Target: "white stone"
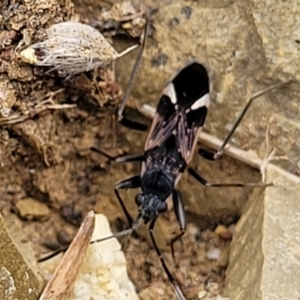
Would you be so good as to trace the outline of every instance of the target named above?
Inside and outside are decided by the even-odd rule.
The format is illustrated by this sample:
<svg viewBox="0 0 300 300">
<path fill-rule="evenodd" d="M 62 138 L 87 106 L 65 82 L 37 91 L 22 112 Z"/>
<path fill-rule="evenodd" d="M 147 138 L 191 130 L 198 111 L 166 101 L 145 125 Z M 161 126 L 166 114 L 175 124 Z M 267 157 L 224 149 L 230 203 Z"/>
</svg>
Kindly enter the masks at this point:
<svg viewBox="0 0 300 300">
<path fill-rule="evenodd" d="M 113 239 L 93 244 L 88 248 L 85 259 L 78 273 L 77 279 L 75 281 L 71 290 L 70 300 L 101 300 L 105 299 L 109 300 L 113 300 L 117 299 L 122 300 L 134 300 L 138 298 L 132 283 L 128 278 L 126 266 L 126 260 L 119 243 L 114 237 Z M 104 215 L 98 214 L 95 220 L 95 229 L 92 238 L 94 240 L 112 235 L 107 219 Z"/>
</svg>

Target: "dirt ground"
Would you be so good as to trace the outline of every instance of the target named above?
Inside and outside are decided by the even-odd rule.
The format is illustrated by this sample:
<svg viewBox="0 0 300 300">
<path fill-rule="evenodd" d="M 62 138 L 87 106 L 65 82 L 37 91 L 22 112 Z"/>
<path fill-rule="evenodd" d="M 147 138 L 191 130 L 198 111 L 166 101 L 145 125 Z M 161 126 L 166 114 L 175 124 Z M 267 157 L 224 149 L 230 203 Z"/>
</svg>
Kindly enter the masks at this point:
<svg viewBox="0 0 300 300">
<path fill-rule="evenodd" d="M 0 19 L 1 29 L 0 40 L 2 44 L 0 71 L 1 114 L 0 119 L 0 190 L 1 194 L 0 208 L 5 218 L 9 218 L 10 214 L 17 214 L 23 222 L 24 235 L 33 243 L 37 258 L 48 251 L 69 243 L 72 239 L 81 221 L 89 210 L 105 214 L 110 221 L 114 231 L 123 229 L 127 226 L 121 210 L 117 205 L 113 191 L 113 186 L 116 182 L 139 172 L 138 164 L 119 165 L 96 153 L 91 151 L 89 147 L 96 147 L 114 155 L 142 152 L 146 134 L 133 132 L 117 124 L 114 114 L 122 92 L 121 88 L 114 82 L 111 71 L 104 69 L 74 76 L 69 79 L 60 78 L 57 73 L 44 74 L 45 69 L 31 66 L 20 61 L 14 52 L 22 37 L 27 36 L 30 41 L 40 40 L 41 28 L 48 26 L 50 18 L 52 23 L 68 20 L 73 14 L 73 6 L 68 0 L 59 2 L 51 1 L 47 10 L 49 14 L 42 25 L 38 13 L 41 5 L 28 1 L 30 9 L 25 5 L 4 1 L 0 6 L 3 13 Z M 178 242 L 176 246 L 177 269 L 174 264 L 169 250 L 163 250 L 163 254 L 171 271 L 179 282 L 187 299 L 200 299 L 222 294 L 226 270 L 230 242 L 239 213 L 238 206 L 233 212 L 204 216 L 195 212 L 188 213 L 188 223 L 187 232 L 183 239 L 184 250 Z M 128 260 L 128 272 L 137 289 L 141 299 L 175 299 L 172 287 L 168 281 L 154 250 L 147 240 L 140 237 L 132 237 L 124 251 Z M 223 172 L 231 173 L 242 167 L 230 159 L 225 158 L 215 165 L 217 169 L 223 166 Z M 173 212 L 171 211 L 162 216 L 168 226 L 167 230 L 173 233 L 178 227 Z M 190 193 L 199 193 L 200 188 L 198 184 L 185 181 L 180 187 Z M 165 241 L 166 237 L 158 230 L 154 233 Z M 8 109 L 9 114 L 5 116 L 3 108 Z M 226 195 L 229 190 L 222 190 L 221 194 Z M 211 162 L 202 168 L 211 168 Z M 60 105 L 76 105 L 67 108 Z M 21 204 L 31 200 L 27 206 Z"/>
</svg>

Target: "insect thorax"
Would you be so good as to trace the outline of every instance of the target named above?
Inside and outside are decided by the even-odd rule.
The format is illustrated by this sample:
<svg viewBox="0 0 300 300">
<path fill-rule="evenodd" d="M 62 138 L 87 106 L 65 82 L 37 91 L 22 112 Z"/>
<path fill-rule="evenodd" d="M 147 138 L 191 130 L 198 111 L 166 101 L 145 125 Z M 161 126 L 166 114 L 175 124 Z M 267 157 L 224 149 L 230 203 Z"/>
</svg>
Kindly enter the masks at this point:
<svg viewBox="0 0 300 300">
<path fill-rule="evenodd" d="M 165 144 L 158 147 L 156 147 L 145 152 L 145 161 L 143 164 L 143 171 L 141 175 L 141 187 L 143 192 L 149 192 L 154 193 L 159 195 L 162 200 L 166 199 L 172 192 L 177 178 L 184 170 L 186 165 L 180 154 L 175 147 L 167 148 Z"/>
</svg>

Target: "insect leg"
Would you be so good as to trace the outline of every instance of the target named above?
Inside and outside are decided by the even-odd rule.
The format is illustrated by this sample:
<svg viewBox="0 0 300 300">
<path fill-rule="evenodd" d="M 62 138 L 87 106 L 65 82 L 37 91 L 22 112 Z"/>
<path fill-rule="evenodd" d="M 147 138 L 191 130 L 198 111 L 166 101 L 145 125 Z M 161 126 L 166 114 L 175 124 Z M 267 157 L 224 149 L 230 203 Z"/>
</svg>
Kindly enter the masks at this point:
<svg viewBox="0 0 300 300">
<path fill-rule="evenodd" d="M 141 185 L 140 180 L 140 176 L 138 175 L 123 180 L 117 183 L 114 188 L 114 191 L 116 195 L 124 213 L 128 221 L 130 227 L 132 226 L 133 220 L 128 211 L 125 205 L 123 200 L 120 195 L 118 190 L 123 189 L 128 189 L 139 188 Z"/>
<path fill-rule="evenodd" d="M 139 131 L 143 131 L 143 132 L 147 130 L 148 128 L 148 126 L 135 120 L 128 118 L 122 115 L 121 118 L 118 118 L 118 122 L 124 126 L 128 128 L 133 129 Z"/>
<path fill-rule="evenodd" d="M 63 252 L 67 251 L 69 247 L 69 245 L 67 246 L 62 247 L 58 249 L 57 249 L 50 253 L 45 255 L 45 256 L 38 258 L 37 261 L 38 263 L 46 261 L 54 257 L 60 253 Z"/>
<path fill-rule="evenodd" d="M 123 156 L 118 156 L 120 157 L 116 158 L 116 162 L 125 162 L 123 163 L 130 162 L 140 162 L 144 160 L 145 156 L 144 154 L 139 154 L 135 155 L 131 155 Z"/>
<path fill-rule="evenodd" d="M 273 185 L 272 181 L 271 183 L 264 184 L 256 183 L 210 183 L 205 180 L 201 175 L 192 168 L 188 168 L 188 170 L 189 174 L 195 178 L 198 182 L 207 187 L 243 187 L 247 186 L 258 187 L 262 187 L 271 186 Z"/>
<path fill-rule="evenodd" d="M 144 160 L 144 154 L 138 154 L 122 156 L 112 156 L 104 151 L 101 150 L 97 148 L 93 147 L 91 147 L 90 150 L 98 153 L 102 155 L 112 161 L 121 162 L 125 162 L 123 163 L 130 162 L 140 162 Z"/>
<path fill-rule="evenodd" d="M 177 281 L 173 276 L 169 270 L 162 256 L 161 252 L 158 247 L 155 240 L 153 233 L 153 229 L 156 221 L 156 219 L 153 219 L 150 224 L 149 227 L 149 231 L 152 242 L 159 259 L 160 259 L 162 266 L 168 278 L 172 285 L 179 300 L 185 300 L 185 298 L 182 293 L 178 285 Z"/>
<path fill-rule="evenodd" d="M 175 258 L 174 247 L 174 243 L 178 240 L 180 240 L 183 246 L 183 243 L 181 237 L 185 234 L 186 228 L 186 221 L 184 209 L 180 192 L 176 190 L 173 190 L 172 198 L 173 202 L 173 205 L 177 221 L 178 221 L 181 232 L 177 236 L 172 239 L 170 243 L 172 256 L 175 263 L 176 264 Z"/>
<path fill-rule="evenodd" d="M 146 131 L 148 126 L 125 117 L 123 114 L 127 100 L 128 100 L 134 80 L 136 76 L 140 62 L 141 61 L 145 46 L 148 32 L 148 28 L 149 18 L 147 10 L 145 13 L 146 19 L 146 23 L 144 28 L 143 39 L 141 47 L 136 60 L 132 71 L 123 97 L 121 103 L 117 112 L 117 116 L 118 122 L 125 126 L 130 128 L 133 129 L 141 131 Z"/>
<path fill-rule="evenodd" d="M 199 149 L 198 153 L 205 158 L 209 160 L 215 160 L 219 158 L 223 153 L 224 149 L 234 133 L 250 106 L 255 99 L 276 88 L 278 88 L 290 82 L 291 81 L 286 81 L 288 82 L 283 82 L 276 84 L 261 91 L 251 96 L 247 101 L 247 102 L 242 111 L 238 117 L 229 133 L 220 147 L 217 151 L 213 153 L 203 149 Z"/>
</svg>

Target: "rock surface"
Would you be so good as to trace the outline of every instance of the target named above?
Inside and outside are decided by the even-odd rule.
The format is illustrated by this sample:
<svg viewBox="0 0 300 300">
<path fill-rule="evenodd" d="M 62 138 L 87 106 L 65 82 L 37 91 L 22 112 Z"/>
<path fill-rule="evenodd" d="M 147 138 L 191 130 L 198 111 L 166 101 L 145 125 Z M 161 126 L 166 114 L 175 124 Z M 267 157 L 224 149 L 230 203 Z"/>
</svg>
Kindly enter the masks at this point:
<svg viewBox="0 0 300 300">
<path fill-rule="evenodd" d="M 300 236 L 299 232 L 300 210 L 299 196 L 300 190 L 300 179 L 285 176 L 275 171 L 277 170 L 271 170 L 267 172 L 267 179 L 276 182 L 276 186 L 265 189 L 256 190 L 251 196 L 243 214 L 236 228 L 231 248 L 227 273 L 227 290 L 226 292 L 231 300 L 240 299 L 251 300 L 256 299 L 260 300 L 283 299 L 297 300 L 300 296 L 300 291 L 298 280 L 300 275 L 299 262 L 299 244 Z"/>
<path fill-rule="evenodd" d="M 10 222 L 5 223 L 1 214 L 0 215 L 0 291 L 1 299 L 10 300 L 21 300 L 25 299 L 30 300 L 36 300 L 40 294 L 44 285 L 42 277 L 38 270 L 35 259 L 33 256 L 33 251 L 29 245 L 21 242 L 23 238 L 21 227 L 17 219 Z"/>
<path fill-rule="evenodd" d="M 18 211 L 19 214 L 22 218 L 30 220 L 35 219 L 44 220 L 48 218 L 50 214 L 50 210 L 47 205 L 44 204 L 32 198 L 27 198 L 17 202 L 15 206 Z"/>
</svg>

